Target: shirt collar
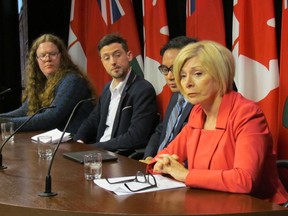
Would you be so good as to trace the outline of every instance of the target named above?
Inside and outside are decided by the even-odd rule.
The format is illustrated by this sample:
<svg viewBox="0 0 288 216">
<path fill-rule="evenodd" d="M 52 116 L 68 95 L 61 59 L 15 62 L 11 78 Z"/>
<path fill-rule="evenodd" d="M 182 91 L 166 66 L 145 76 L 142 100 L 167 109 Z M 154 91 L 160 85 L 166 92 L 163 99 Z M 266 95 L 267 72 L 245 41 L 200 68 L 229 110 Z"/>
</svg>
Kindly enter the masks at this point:
<svg viewBox="0 0 288 216">
<path fill-rule="evenodd" d="M 118 91 L 121 95 L 123 91 L 129 77 L 131 72 L 131 67 L 130 69 L 126 76 L 124 80 L 119 83 L 116 87 L 112 88 L 113 84 L 112 86 L 114 80 L 112 80 L 112 81 L 109 88 L 111 93 L 115 91 Z"/>
</svg>

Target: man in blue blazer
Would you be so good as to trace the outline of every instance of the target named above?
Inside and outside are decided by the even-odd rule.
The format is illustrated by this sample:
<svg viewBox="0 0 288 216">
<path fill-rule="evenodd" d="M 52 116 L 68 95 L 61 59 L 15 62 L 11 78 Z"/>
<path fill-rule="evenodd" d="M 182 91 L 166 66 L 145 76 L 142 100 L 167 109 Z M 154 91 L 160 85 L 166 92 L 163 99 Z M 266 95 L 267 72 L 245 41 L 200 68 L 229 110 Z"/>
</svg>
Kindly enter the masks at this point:
<svg viewBox="0 0 288 216">
<path fill-rule="evenodd" d="M 196 39 L 183 36 L 179 36 L 171 40 L 161 48 L 160 53 L 162 57 L 162 63 L 159 67 L 160 72 L 165 76 L 166 82 L 173 94 L 170 100 L 162 123 L 159 123 L 150 139 L 148 144 L 146 147 L 143 160 L 139 160 L 142 162 L 147 163 L 157 154 L 157 152 L 167 146 L 177 135 L 181 130 L 188 120 L 189 115 L 193 105 L 184 99 L 184 103 L 182 105 L 182 110 L 180 114 L 178 113 L 176 121 L 172 129 L 172 133 L 169 129 L 169 122 L 172 115 L 173 117 L 173 110 L 179 100 L 183 97 L 179 91 L 174 79 L 173 70 L 173 63 L 179 51 L 185 46 L 190 43 L 193 43 L 197 41 Z"/>
<path fill-rule="evenodd" d="M 132 150 L 145 147 L 147 144 L 151 135 L 154 131 L 157 119 L 157 111 L 156 94 L 152 85 L 146 80 L 135 74 L 130 65 L 133 55 L 129 49 L 126 40 L 116 34 L 110 34 L 103 37 L 98 44 L 98 51 L 100 55 L 102 63 L 109 75 L 113 78 L 112 81 L 106 84 L 100 97 L 97 105 L 88 118 L 80 127 L 74 139 L 79 142 L 88 143 L 93 143 L 94 146 L 115 152 L 119 149 Z"/>
</svg>

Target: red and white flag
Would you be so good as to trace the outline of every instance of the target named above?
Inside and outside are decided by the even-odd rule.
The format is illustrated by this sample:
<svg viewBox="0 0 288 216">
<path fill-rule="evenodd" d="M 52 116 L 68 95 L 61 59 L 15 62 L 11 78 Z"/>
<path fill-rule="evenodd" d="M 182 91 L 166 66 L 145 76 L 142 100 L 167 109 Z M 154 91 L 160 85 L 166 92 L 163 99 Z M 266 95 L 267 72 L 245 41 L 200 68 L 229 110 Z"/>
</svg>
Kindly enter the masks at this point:
<svg viewBox="0 0 288 216">
<path fill-rule="evenodd" d="M 160 55 L 160 50 L 164 44 L 166 44 L 169 40 L 169 33 L 167 17 L 166 12 L 166 5 L 165 0 L 142 0 L 143 10 L 144 34 L 144 41 L 145 45 L 144 50 L 144 75 L 145 79 L 152 83 L 156 91 L 157 96 L 158 108 L 159 113 L 163 116 L 169 101 L 172 94 L 171 91 L 167 85 L 164 77 L 158 69 L 158 67 L 162 61 L 162 57 Z"/>
<path fill-rule="evenodd" d="M 186 35 L 192 37 L 196 38 L 199 40 L 210 40 L 215 41 L 225 46 L 226 45 L 225 38 L 225 27 L 224 16 L 223 5 L 222 0 L 186 0 Z"/>
<path fill-rule="evenodd" d="M 288 24 L 287 26 L 288 20 L 288 0 L 283 0 L 282 11 L 281 45 L 280 54 L 280 74 L 279 97 L 279 126 L 278 149 L 278 155 L 279 159 L 288 159 Z"/>
<path fill-rule="evenodd" d="M 265 4 L 262 0 L 234 0 L 233 29 L 233 53 L 236 63 L 236 72 L 235 81 L 238 91 L 247 98 L 257 102 L 262 109 L 265 115 L 272 133 L 274 142 L 274 149 L 277 150 L 277 131 L 279 84 L 279 73 L 277 52 L 275 23 L 274 4 L 274 0 L 265 0 Z"/>
<path fill-rule="evenodd" d="M 105 35 L 111 33 L 118 33 L 127 40 L 129 48 L 131 49 L 135 57 L 132 63 L 133 69 L 139 74 L 143 75 L 142 73 L 143 63 L 141 55 L 141 50 L 139 38 L 132 1 L 122 0 L 72 0 L 71 7 L 70 27 L 69 38 L 69 52 L 73 60 L 87 72 L 88 76 L 96 88 L 98 93 L 102 92 L 103 87 L 111 78 L 107 73 L 102 65 L 97 49 L 98 41 Z"/>
</svg>

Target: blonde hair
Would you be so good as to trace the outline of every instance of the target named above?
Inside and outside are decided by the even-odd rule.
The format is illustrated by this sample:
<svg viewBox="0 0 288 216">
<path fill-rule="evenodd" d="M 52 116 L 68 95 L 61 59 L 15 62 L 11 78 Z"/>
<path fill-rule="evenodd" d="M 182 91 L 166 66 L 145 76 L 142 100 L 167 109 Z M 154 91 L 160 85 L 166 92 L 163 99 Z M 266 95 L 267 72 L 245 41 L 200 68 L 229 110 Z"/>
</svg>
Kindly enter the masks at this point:
<svg viewBox="0 0 288 216">
<path fill-rule="evenodd" d="M 184 91 L 180 83 L 181 79 L 180 75 L 183 67 L 187 61 L 195 57 L 197 57 L 200 63 L 203 68 L 212 78 L 219 86 L 219 92 L 221 96 L 233 89 L 233 82 L 235 74 L 235 64 L 233 56 L 231 52 L 225 47 L 215 42 L 205 40 L 207 41 L 201 41 L 187 45 L 180 51 L 175 59 L 173 66 L 173 71 L 176 82 L 180 89 L 181 93 L 185 95 Z"/>
<path fill-rule="evenodd" d="M 67 73 L 74 73 L 87 80 L 92 92 L 92 87 L 89 82 L 87 78 L 77 65 L 73 63 L 65 45 L 63 41 L 58 37 L 54 35 L 50 34 L 44 34 L 35 40 L 32 45 L 29 52 L 26 67 L 26 86 L 22 101 L 28 100 L 28 110 L 27 115 L 33 115 L 38 109 L 42 107 L 49 106 L 52 102 L 54 98 L 55 94 L 55 89 L 58 84 Z M 60 55 L 60 65 L 57 71 L 52 76 L 47 79 L 42 72 L 39 67 L 37 60 L 36 52 L 40 44 L 45 42 L 51 42 L 56 45 L 59 51 Z"/>
</svg>

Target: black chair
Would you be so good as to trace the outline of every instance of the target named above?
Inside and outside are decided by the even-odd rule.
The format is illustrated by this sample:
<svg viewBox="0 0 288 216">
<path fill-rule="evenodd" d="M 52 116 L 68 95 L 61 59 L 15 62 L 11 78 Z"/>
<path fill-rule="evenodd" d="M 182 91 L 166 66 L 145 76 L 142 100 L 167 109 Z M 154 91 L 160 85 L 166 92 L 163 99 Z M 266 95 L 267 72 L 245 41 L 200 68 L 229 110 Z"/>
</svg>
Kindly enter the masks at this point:
<svg viewBox="0 0 288 216">
<path fill-rule="evenodd" d="M 135 149 L 133 153 L 132 153 L 127 157 L 129 158 L 137 160 L 139 160 L 143 159 L 145 151 L 145 148 L 141 148 L 139 149 Z"/>
<path fill-rule="evenodd" d="M 132 159 L 139 160 L 143 158 L 145 150 L 145 148 L 141 148 L 132 150 L 128 149 L 118 149 L 114 152 L 120 155 L 122 155 Z"/>
<path fill-rule="evenodd" d="M 287 192 L 288 190 L 288 160 L 277 160 L 276 162 L 278 170 L 279 176 L 280 179 L 282 183 L 286 190 Z M 286 208 L 288 208 L 288 200 L 282 205 Z"/>
</svg>

